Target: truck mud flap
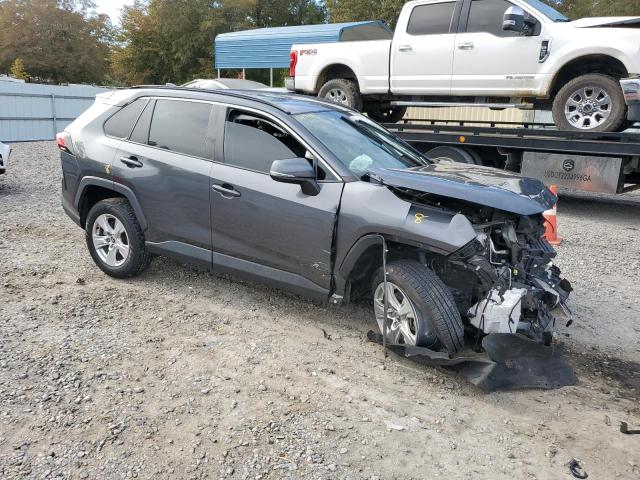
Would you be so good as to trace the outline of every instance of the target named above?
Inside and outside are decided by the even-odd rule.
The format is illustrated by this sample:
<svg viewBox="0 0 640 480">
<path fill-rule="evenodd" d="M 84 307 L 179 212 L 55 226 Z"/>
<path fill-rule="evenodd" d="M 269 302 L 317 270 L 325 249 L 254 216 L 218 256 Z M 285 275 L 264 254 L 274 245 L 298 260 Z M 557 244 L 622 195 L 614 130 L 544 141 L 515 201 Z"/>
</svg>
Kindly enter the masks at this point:
<svg viewBox="0 0 640 480">
<path fill-rule="evenodd" d="M 508 334 L 490 334 L 483 338 L 482 345 L 485 351 L 481 353 L 465 350 L 451 359 L 447 354 L 420 347 L 391 344 L 387 344 L 387 349 L 397 355 L 422 365 L 443 367 L 454 372 L 486 392 L 502 390 L 537 389 L 554 389 L 576 384 L 576 378 L 573 370 L 562 354 L 562 349 L 556 346 L 548 347 L 520 335 Z M 382 345 L 382 335 L 370 331 L 367 336 L 370 341 Z"/>
</svg>

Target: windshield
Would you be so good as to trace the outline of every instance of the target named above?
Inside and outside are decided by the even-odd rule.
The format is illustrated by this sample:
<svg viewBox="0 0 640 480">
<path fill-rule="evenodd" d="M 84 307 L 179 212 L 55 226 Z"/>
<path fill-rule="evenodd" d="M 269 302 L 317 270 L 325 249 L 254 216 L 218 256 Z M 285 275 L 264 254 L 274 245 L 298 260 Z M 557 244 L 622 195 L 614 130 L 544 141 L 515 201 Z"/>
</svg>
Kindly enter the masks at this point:
<svg viewBox="0 0 640 480">
<path fill-rule="evenodd" d="M 570 19 L 559 12 L 552 7 L 548 5 L 540 0 L 523 0 L 528 4 L 535 9 L 550 19 L 555 22 L 567 22 L 571 21 Z"/>
<path fill-rule="evenodd" d="M 352 172 L 359 177 L 376 168 L 397 168 L 401 169 L 427 165 L 430 161 L 410 146 L 364 116 L 356 113 L 349 113 L 334 111 L 299 114 L 295 116 L 302 124 L 306 128 Z"/>
</svg>

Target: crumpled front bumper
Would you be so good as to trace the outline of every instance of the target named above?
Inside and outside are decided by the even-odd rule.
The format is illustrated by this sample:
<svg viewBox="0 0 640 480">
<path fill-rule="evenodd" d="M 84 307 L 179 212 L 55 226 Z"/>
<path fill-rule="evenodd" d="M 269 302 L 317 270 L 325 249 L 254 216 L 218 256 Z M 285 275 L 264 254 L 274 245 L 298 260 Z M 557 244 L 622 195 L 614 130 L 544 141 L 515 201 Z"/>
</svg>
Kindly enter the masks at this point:
<svg viewBox="0 0 640 480">
<path fill-rule="evenodd" d="M 640 121 L 640 78 L 629 78 L 620 80 L 620 82 L 626 103 L 628 106 L 628 120 L 633 121 Z"/>
</svg>

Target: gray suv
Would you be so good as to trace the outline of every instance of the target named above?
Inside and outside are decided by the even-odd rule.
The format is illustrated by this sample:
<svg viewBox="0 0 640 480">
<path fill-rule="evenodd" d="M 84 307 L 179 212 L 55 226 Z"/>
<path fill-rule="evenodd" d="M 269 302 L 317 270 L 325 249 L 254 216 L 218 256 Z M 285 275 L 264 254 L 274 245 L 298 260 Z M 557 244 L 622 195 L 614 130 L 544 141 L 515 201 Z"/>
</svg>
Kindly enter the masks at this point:
<svg viewBox="0 0 640 480">
<path fill-rule="evenodd" d="M 315 99 L 266 92 L 212 91 L 175 87 L 139 87 L 98 95 L 95 104 L 57 136 L 63 169 L 62 204 L 68 215 L 85 230 L 87 247 L 97 266 L 112 277 L 125 278 L 141 274 L 155 255 L 165 255 L 335 303 L 358 300 L 371 302 L 378 324 L 390 343 L 422 346 L 452 354 L 488 333 L 517 333 L 546 342 L 556 321 L 552 311 L 563 306 L 572 288 L 551 261 L 556 253 L 542 237 L 544 230 L 542 212 L 550 208 L 557 198 L 538 181 L 486 167 L 431 160 L 356 111 Z"/>
</svg>

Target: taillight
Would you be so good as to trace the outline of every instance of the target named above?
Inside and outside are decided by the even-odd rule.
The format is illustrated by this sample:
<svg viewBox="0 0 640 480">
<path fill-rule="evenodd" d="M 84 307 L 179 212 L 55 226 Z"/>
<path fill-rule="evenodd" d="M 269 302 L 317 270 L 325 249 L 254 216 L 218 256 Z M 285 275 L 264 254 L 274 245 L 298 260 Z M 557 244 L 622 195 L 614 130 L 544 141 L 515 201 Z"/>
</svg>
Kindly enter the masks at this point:
<svg viewBox="0 0 640 480">
<path fill-rule="evenodd" d="M 61 132 L 56 135 L 56 140 L 58 148 L 62 151 L 72 154 L 71 148 L 71 138 L 69 133 L 65 132 Z"/>
<path fill-rule="evenodd" d="M 295 77 L 298 58 L 298 52 L 294 50 L 290 52 L 290 69 L 289 76 L 291 77 Z"/>
</svg>

